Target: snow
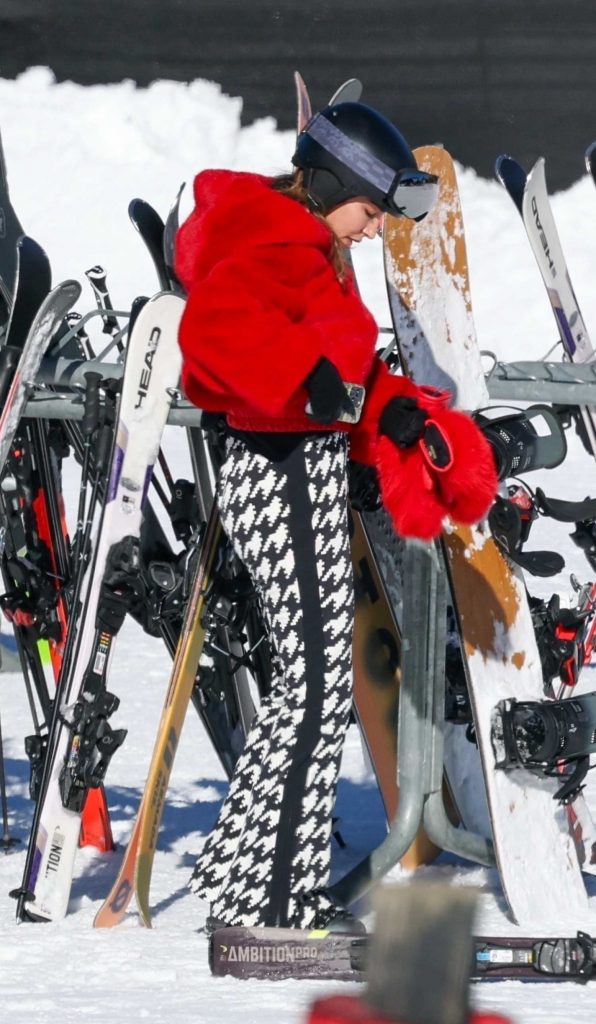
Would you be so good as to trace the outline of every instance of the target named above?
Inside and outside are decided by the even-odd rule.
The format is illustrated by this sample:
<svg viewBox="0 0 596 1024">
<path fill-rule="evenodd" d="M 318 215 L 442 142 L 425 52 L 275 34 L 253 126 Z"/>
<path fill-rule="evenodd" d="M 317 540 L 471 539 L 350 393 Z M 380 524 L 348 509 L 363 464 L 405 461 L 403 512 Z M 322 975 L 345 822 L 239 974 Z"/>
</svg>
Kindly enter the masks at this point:
<svg viewBox="0 0 596 1024">
<path fill-rule="evenodd" d="M 208 971 L 203 907 L 186 889 L 192 866 L 226 789 L 222 771 L 191 711 L 174 767 L 152 887 L 154 930 L 140 928 L 133 914 L 115 931 L 93 931 L 91 922 L 117 871 L 118 853 L 102 857 L 87 849 L 79 853 L 69 916 L 58 924 L 16 927 L 8 890 L 20 883 L 31 811 L 22 738 L 32 726 L 20 676 L 7 673 L 0 675 L 0 702 L 9 792 L 10 830 L 21 842 L 0 859 L 0 1019 L 16 1024 L 34 1024 L 58 1017 L 66 1024 L 88 1018 L 175 1024 L 233 1021 L 294 1024 L 304 1020 L 311 1000 L 332 991 L 358 991 L 357 987 L 308 982 L 267 983 L 212 979 Z M 114 307 L 125 310 L 136 295 L 155 291 L 152 267 L 126 214 L 129 201 L 138 194 L 165 214 L 180 184 L 208 165 L 277 173 L 288 167 L 293 138 L 268 118 L 243 129 L 240 125 L 241 100 L 225 96 L 217 84 L 201 81 L 185 84 L 158 82 L 141 91 L 132 82 L 83 88 L 70 83 L 56 85 L 48 69 L 35 68 L 14 81 L 0 81 L 0 120 L 13 202 L 27 231 L 39 240 L 51 255 L 55 281 L 72 277 L 84 281 L 84 270 L 97 263 L 106 265 Z M 557 340 L 553 317 L 517 212 L 499 185 L 459 167 L 477 331 L 481 346 L 506 359 L 540 357 Z M 110 687 L 122 699 L 115 726 L 126 726 L 130 733 L 109 768 L 108 791 L 116 840 L 125 844 L 141 791 L 171 664 L 161 644 L 127 622 L 118 641 Z M 509 1014 L 517 1024 L 593 1023 L 596 1013 L 596 986 L 501 984 L 473 987 L 473 1005 Z M 578 299 L 589 329 L 596 331 L 596 231 L 596 190 L 584 175 L 578 152 L 578 182 L 554 199 L 554 210 Z M 335 855 L 339 873 L 384 836 L 380 805 L 353 729 L 346 746 L 338 806 L 349 851 Z M 421 878 L 444 878 L 454 885 L 475 885 L 480 891 L 478 931 L 507 934 L 515 930 L 507 918 L 496 873 L 444 854 L 438 863 L 419 872 Z M 593 465 L 573 437 L 564 466 L 532 478 L 548 492 L 579 499 L 595 491 Z M 388 324 L 379 244 L 372 243 L 354 253 L 366 299 L 382 325 Z M 584 580 L 589 576 L 583 555 L 567 541 L 567 529 L 541 522 L 532 546 L 562 550 L 568 569 Z M 182 443 L 174 427 L 169 429 L 168 448 L 173 458 L 183 464 Z M 589 778 L 586 796 L 596 814 L 596 784 Z M 548 597 L 553 581 L 538 581 L 533 591 Z M 93 308 L 92 293 L 86 284 L 80 311 Z M 594 672 L 588 669 L 582 685 L 594 690 Z M 191 205 L 189 184 L 183 199 L 183 212 Z M 564 576 L 554 586 L 569 592 Z"/>
</svg>

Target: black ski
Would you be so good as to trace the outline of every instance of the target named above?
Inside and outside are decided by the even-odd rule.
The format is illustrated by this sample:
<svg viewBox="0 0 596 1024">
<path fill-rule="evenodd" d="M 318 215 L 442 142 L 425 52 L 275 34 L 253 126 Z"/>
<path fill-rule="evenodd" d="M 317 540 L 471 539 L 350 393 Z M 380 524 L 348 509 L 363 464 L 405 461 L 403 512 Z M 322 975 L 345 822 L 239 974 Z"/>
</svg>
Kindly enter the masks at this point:
<svg viewBox="0 0 596 1024">
<path fill-rule="evenodd" d="M 596 141 L 590 144 L 586 150 L 585 155 L 585 161 L 586 169 L 591 176 L 596 185 Z"/>
<path fill-rule="evenodd" d="M 170 290 L 170 281 L 164 259 L 163 250 L 165 225 L 161 217 L 151 205 L 142 199 L 136 198 L 129 203 L 128 211 L 131 222 L 139 233 L 152 259 L 161 290 Z"/>
<path fill-rule="evenodd" d="M 16 247 L 18 239 L 24 232 L 10 200 L 5 159 L 2 144 L 2 140 L 0 135 L 0 297 L 7 308 L 11 301 L 11 292 L 16 272 Z"/>
<path fill-rule="evenodd" d="M 9 316 L 6 330 L 5 345 L 18 349 L 22 349 L 34 318 L 39 308 L 51 290 L 51 270 L 49 260 L 45 252 L 34 239 L 24 235 L 19 240 L 16 247 L 16 270 Z"/>
<path fill-rule="evenodd" d="M 290 978 L 319 980 L 324 979 L 365 982 L 371 938 L 366 937 L 319 931 L 313 932 L 288 929 L 236 927 L 218 930 L 210 937 L 209 956 L 211 971 L 216 976 L 228 975 L 241 979 L 281 980 Z M 593 976 L 595 952 L 594 941 L 587 935 L 579 931 L 576 937 L 531 938 L 521 937 L 475 937 L 471 977 L 475 980 L 587 981 Z"/>
<path fill-rule="evenodd" d="M 175 291 L 181 292 L 182 290 L 175 273 L 174 266 L 174 255 L 175 239 L 179 224 L 179 211 L 182 194 L 185 187 L 185 182 L 180 187 L 169 211 L 165 224 L 163 236 L 163 257 L 170 288 Z"/>
</svg>

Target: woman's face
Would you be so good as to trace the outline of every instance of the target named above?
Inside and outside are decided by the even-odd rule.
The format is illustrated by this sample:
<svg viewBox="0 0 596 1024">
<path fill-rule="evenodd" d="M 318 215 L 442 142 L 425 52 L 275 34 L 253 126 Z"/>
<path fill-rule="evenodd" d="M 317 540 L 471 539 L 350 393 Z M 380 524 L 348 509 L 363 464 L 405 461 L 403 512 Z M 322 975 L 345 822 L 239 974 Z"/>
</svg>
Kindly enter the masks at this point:
<svg viewBox="0 0 596 1024">
<path fill-rule="evenodd" d="M 384 215 L 381 209 L 365 196 L 359 196 L 337 206 L 328 212 L 325 217 L 326 222 L 341 245 L 348 248 L 355 242 L 359 243 L 364 237 L 372 239 L 377 235 L 382 227 Z"/>
</svg>

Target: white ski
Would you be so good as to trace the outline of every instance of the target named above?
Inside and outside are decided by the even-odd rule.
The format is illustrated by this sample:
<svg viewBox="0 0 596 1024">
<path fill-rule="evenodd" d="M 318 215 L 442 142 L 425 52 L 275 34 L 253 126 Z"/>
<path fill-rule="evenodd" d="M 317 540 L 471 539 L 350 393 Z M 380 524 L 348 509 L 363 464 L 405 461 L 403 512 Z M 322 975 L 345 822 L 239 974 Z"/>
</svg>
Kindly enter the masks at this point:
<svg viewBox="0 0 596 1024">
<path fill-rule="evenodd" d="M 123 538 L 138 535 L 141 525 L 143 504 L 171 402 L 171 390 L 178 385 L 181 357 L 177 342 L 178 326 L 184 303 L 181 298 L 170 293 L 159 293 L 143 307 L 135 323 L 129 340 L 105 505 L 102 515 L 92 563 L 88 571 L 89 580 L 71 675 L 61 693 L 63 716 L 77 698 L 84 682 L 96 635 L 96 617 L 100 587 L 110 548 Z M 56 920 L 66 915 L 80 827 L 80 814 L 62 806 L 60 778 L 69 746 L 69 730 L 61 720 L 55 742 L 48 744 L 52 763 L 36 835 L 31 837 L 36 846 L 31 872 L 25 882 L 28 893 L 26 915 L 34 919 Z"/>
</svg>

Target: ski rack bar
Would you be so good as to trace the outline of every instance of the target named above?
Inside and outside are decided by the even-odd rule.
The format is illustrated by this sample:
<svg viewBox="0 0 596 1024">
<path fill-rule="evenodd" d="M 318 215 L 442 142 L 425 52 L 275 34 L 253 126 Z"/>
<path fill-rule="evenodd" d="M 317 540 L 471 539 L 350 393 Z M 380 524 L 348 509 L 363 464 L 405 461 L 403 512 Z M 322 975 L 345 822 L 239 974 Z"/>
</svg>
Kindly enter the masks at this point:
<svg viewBox="0 0 596 1024">
<path fill-rule="evenodd" d="M 539 401 L 547 403 L 596 406 L 596 362 L 580 364 L 567 362 L 521 362 L 507 363 L 499 361 L 492 352 L 481 353 L 493 359 L 493 365 L 485 377 L 491 399 L 509 399 L 525 401 Z"/>
<path fill-rule="evenodd" d="M 442 795 L 443 780 L 446 620 L 447 581 L 445 568 L 438 547 L 406 541 L 403 566 L 403 587 L 411 599 L 404 603 L 402 621 L 402 665 L 399 707 L 398 756 L 398 780 L 400 792 L 398 811 L 385 840 L 349 872 L 330 887 L 332 894 L 342 904 L 350 904 L 360 897 L 398 863 L 411 845 L 421 825 L 437 845 L 455 854 L 488 866 L 494 866 L 495 859 L 492 842 L 467 830 L 455 828 L 448 819 Z"/>
<path fill-rule="evenodd" d="M 76 392 L 71 395 L 56 394 L 43 390 L 43 397 L 30 398 L 23 413 L 24 417 L 36 419 L 82 420 L 84 411 L 82 400 Z M 188 400 L 182 397 L 173 401 L 167 421 L 168 425 L 187 427 L 197 427 L 201 425 L 202 412 Z"/>
<path fill-rule="evenodd" d="M 507 363 L 499 361 L 492 352 L 483 352 L 494 361 L 486 376 L 490 398 L 498 400 L 534 401 L 567 405 L 584 405 L 596 407 L 596 362 L 587 364 L 573 364 L 565 362 L 523 362 Z M 83 411 L 80 391 L 85 385 L 85 373 L 96 372 L 105 380 L 119 380 L 122 374 L 122 362 L 106 362 L 99 358 L 91 360 L 72 360 L 59 358 L 44 358 L 35 384 L 39 393 L 30 398 L 24 413 L 28 418 L 62 419 L 82 419 Z M 181 395 L 172 405 L 167 423 L 186 427 L 200 426 L 201 412 Z M 54 388 L 61 389 L 62 393 L 52 392 Z"/>
</svg>

